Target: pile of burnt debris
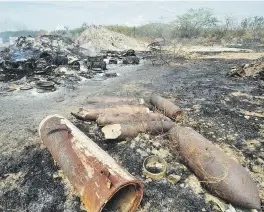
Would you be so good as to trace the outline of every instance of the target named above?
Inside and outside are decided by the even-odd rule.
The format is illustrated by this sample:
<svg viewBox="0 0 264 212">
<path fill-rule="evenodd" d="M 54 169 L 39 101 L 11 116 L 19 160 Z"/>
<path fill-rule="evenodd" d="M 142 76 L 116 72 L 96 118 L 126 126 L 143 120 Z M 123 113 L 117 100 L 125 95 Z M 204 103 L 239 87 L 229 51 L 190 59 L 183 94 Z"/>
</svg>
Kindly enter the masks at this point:
<svg viewBox="0 0 264 212">
<path fill-rule="evenodd" d="M 118 64 L 118 63 L 127 64 L 139 64 L 139 59 L 135 54 L 135 50 L 129 50 L 125 52 L 113 52 L 107 51 L 105 54 L 92 57 L 90 51 L 81 47 L 70 39 L 65 37 L 54 35 L 45 35 L 34 38 L 30 36 L 26 37 L 19 37 L 15 44 L 7 48 L 0 52 L 0 81 L 7 82 L 18 82 L 20 90 L 26 90 L 35 87 L 46 90 L 54 91 L 56 86 L 54 85 L 58 85 L 81 81 L 85 79 L 93 78 L 98 73 L 105 73 L 107 63 Z M 106 77 L 112 77 L 118 75 L 106 74 Z"/>
<path fill-rule="evenodd" d="M 139 64 L 140 60 L 138 56 L 136 56 L 135 51 L 132 49 L 130 49 L 126 51 L 102 51 L 102 52 L 105 56 L 105 57 L 104 61 L 108 64 Z"/>
<path fill-rule="evenodd" d="M 229 76 L 234 77 L 252 77 L 256 79 L 260 79 L 260 80 L 264 81 L 264 58 L 261 58 L 255 61 L 254 62 L 237 65 L 233 67 L 232 68 L 230 73 L 228 73 Z"/>
<path fill-rule="evenodd" d="M 92 97 L 87 99 L 87 106 L 71 114 L 81 121 L 90 122 L 96 121 L 103 140 L 118 142 L 134 138 L 140 133 L 147 133 L 156 135 L 167 134 L 173 151 L 178 153 L 184 160 L 187 166 L 196 174 L 197 178 L 207 186 L 210 192 L 232 204 L 248 208 L 260 209 L 260 199 L 258 190 L 256 185 L 246 169 L 236 161 L 232 159 L 223 151 L 190 127 L 184 127 L 174 122 L 184 117 L 184 111 L 170 101 L 157 95 L 153 94 L 147 104 L 143 99 L 112 97 Z M 143 197 L 143 190 L 142 181 L 129 173 L 122 167 L 106 152 L 102 149 L 90 138 L 68 120 L 59 115 L 52 115 L 45 118 L 41 123 L 39 129 L 40 137 L 69 180 L 79 193 L 84 204 L 88 211 L 136 211 Z M 144 176 L 153 180 L 153 184 L 168 176 L 168 181 L 173 182 L 179 181 L 175 175 L 167 175 L 167 162 L 162 158 L 156 155 L 152 155 L 145 158 L 141 165 Z M 149 110 L 154 108 L 154 112 Z"/>
</svg>

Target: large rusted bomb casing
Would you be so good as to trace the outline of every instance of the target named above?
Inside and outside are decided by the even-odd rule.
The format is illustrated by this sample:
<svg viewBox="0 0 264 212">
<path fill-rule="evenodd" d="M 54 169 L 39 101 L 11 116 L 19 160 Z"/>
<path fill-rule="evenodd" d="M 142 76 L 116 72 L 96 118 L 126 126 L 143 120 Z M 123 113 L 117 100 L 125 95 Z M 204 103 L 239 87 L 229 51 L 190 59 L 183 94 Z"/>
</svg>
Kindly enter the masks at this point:
<svg viewBox="0 0 264 212">
<path fill-rule="evenodd" d="M 95 212 L 108 210 L 113 211 L 123 211 L 121 212 L 135 211 L 139 205 L 143 195 L 143 188 L 141 182 L 131 175 L 117 164 L 114 159 L 110 156 L 69 121 L 66 119 L 58 115 L 52 115 L 54 116 L 49 116 L 42 121 L 39 128 L 39 133 L 43 142 L 51 153 L 53 157 L 62 169 L 64 173 L 79 193 L 82 201 L 88 210 L 88 211 Z"/>
<path fill-rule="evenodd" d="M 258 190 L 253 180 L 245 168 L 234 160 L 228 157 L 225 153 L 215 146 L 208 140 L 191 128 L 177 126 L 170 130 L 170 139 L 175 147 L 186 160 L 189 167 L 193 170 L 200 180 L 206 184 L 215 194 L 233 204 L 248 208 L 260 209 L 260 200 Z"/>
<path fill-rule="evenodd" d="M 183 114 L 183 110 L 181 109 L 170 101 L 166 99 L 161 97 L 162 96 L 152 94 L 151 99 L 150 97 L 150 102 L 158 109 L 162 111 L 163 111 L 164 115 L 165 115 L 173 119 L 176 119 Z"/>
<path fill-rule="evenodd" d="M 169 121 L 171 120 L 167 117 L 161 114 L 157 113 L 151 113 L 139 114 L 141 113 L 135 114 L 124 113 L 120 114 L 100 114 L 97 119 L 97 123 L 99 126 L 103 126 L 111 124 L 123 123 L 130 122 L 140 122 L 159 121 Z"/>
<path fill-rule="evenodd" d="M 108 125 L 103 127 L 102 130 L 105 139 L 121 139 L 132 138 L 136 137 L 139 133 L 147 132 L 151 134 L 167 133 L 165 132 L 167 132 L 175 126 L 175 123 L 171 121 L 151 121 L 149 122 L 135 122 L 116 124 Z"/>
<path fill-rule="evenodd" d="M 85 108 L 87 109 L 80 108 L 78 113 L 71 113 L 72 115 L 81 120 L 85 121 L 89 120 L 92 121 L 97 119 L 100 114 L 111 114 L 130 113 L 141 114 L 148 113 L 150 112 L 149 108 L 146 107 L 142 105 L 116 105 L 114 106 L 113 106 L 105 108 Z"/>
</svg>

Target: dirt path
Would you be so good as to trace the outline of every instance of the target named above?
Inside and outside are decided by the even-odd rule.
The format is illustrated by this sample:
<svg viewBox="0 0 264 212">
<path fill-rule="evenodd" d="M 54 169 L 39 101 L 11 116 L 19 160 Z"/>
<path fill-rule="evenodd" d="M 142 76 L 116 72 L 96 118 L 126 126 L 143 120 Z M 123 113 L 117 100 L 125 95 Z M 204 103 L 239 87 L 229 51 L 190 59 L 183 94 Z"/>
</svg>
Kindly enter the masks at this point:
<svg viewBox="0 0 264 212">
<path fill-rule="evenodd" d="M 262 170 L 264 157 L 263 153 L 264 119 L 255 115 L 264 109 L 264 101 L 263 97 L 264 89 L 258 86 L 258 82 L 250 79 L 230 79 L 225 76 L 230 67 L 242 61 L 217 59 L 191 61 L 173 68 L 155 67 L 145 64 L 137 66 L 110 67 L 110 71 L 115 71 L 121 76 L 103 81 L 90 80 L 72 90 L 68 88 L 64 88 L 52 93 L 38 94 L 31 91 L 22 91 L 5 96 L 0 96 L 0 126 L 1 130 L 0 137 L 1 144 L 0 151 L 0 211 L 47 211 L 80 211 L 80 201 L 67 181 L 61 173 L 48 152 L 41 146 L 37 131 L 39 122 L 48 114 L 57 113 L 69 117 L 70 112 L 77 109 L 85 103 L 85 98 L 90 95 L 128 95 L 146 97 L 153 91 L 171 99 L 190 112 L 183 124 L 194 128 L 221 147 L 230 155 L 235 155 L 242 164 L 248 168 L 259 187 L 262 198 L 264 197 L 264 178 Z M 130 172 L 144 181 L 145 189 L 145 194 L 140 211 L 214 211 L 220 208 L 214 203 L 208 200 L 208 192 L 202 189 L 199 193 L 188 181 L 193 175 L 186 167 L 178 164 L 180 168 L 174 171 L 182 173 L 181 182 L 175 185 L 171 185 L 165 180 L 157 182 L 146 181 L 141 175 L 141 168 L 142 158 L 140 152 L 147 148 L 138 143 L 131 149 L 133 141 L 122 144 L 113 143 L 99 144 L 105 149 Z M 172 156 L 166 159 L 172 167 L 175 162 Z M 149 140 L 158 141 L 161 138 L 152 138 Z M 256 113 L 248 115 L 247 111 Z M 145 145 L 149 144 L 145 139 Z"/>
</svg>

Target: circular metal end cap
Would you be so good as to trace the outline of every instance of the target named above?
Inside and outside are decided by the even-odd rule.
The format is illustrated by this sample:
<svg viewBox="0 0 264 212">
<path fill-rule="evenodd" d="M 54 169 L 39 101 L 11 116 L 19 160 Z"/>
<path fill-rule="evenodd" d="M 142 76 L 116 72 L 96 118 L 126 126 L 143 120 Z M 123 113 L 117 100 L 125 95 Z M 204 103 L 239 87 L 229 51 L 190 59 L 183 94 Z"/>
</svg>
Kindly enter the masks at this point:
<svg viewBox="0 0 264 212">
<path fill-rule="evenodd" d="M 165 160 L 157 156 L 153 155 L 146 158 L 143 163 L 143 174 L 150 178 L 155 179 L 160 179 L 164 177 L 166 173 L 167 164 Z"/>
</svg>

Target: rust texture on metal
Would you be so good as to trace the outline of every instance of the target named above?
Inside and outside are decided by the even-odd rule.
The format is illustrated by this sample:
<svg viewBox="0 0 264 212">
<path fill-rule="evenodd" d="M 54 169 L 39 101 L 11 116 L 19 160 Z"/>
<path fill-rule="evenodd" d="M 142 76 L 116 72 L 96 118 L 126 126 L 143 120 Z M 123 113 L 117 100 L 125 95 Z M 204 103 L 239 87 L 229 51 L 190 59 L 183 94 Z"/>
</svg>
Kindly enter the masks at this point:
<svg viewBox="0 0 264 212">
<path fill-rule="evenodd" d="M 149 122 L 134 122 L 117 124 L 109 125 L 103 127 L 102 130 L 105 139 L 119 139 L 132 138 L 136 137 L 139 133 L 147 132 L 151 134 L 156 134 L 163 133 L 167 132 L 175 126 L 175 123 L 171 121 L 151 121 Z"/>
<path fill-rule="evenodd" d="M 253 180 L 246 169 L 237 162 L 229 157 L 221 150 L 215 146 L 211 142 L 195 131 L 192 128 L 176 126 L 170 131 L 169 136 L 173 146 L 175 146 L 176 150 L 186 159 L 187 164 L 195 173 L 201 181 L 211 189 L 214 193 L 228 202 L 240 206 L 248 208 L 260 209 L 260 200 L 258 190 Z"/>
<path fill-rule="evenodd" d="M 40 136 L 43 142 L 48 149 L 67 177 L 79 193 L 82 201 L 87 209 L 92 212 L 96 212 L 108 210 L 113 211 L 123 211 L 121 212 L 135 211 L 139 205 L 143 195 L 143 188 L 141 182 L 131 175 L 116 163 L 114 159 L 110 156 L 76 127 L 68 120 L 58 115 L 55 115 L 46 117 L 41 123 L 39 129 Z"/>
<path fill-rule="evenodd" d="M 99 114 L 110 114 L 129 113 L 150 113 L 149 108 L 146 107 L 142 105 L 115 105 L 117 106 L 113 106 L 105 108 L 89 108 L 85 109 L 81 108 L 78 113 L 71 113 L 72 115 L 81 120 L 87 121 L 88 120 L 92 121 L 97 119 Z"/>
<path fill-rule="evenodd" d="M 181 116 L 183 114 L 183 110 L 181 109 L 170 101 L 166 99 L 161 97 L 162 96 L 152 94 L 151 99 L 150 97 L 150 102 L 159 110 L 163 111 L 164 115 L 165 115 L 173 119 L 177 119 L 177 117 Z"/>
<path fill-rule="evenodd" d="M 104 96 L 100 96 L 102 97 L 87 97 L 87 98 L 86 102 L 89 103 L 113 103 L 118 102 L 129 103 L 140 104 L 144 104 L 144 99 L 140 98 L 124 97 Z"/>
<path fill-rule="evenodd" d="M 99 126 L 103 126 L 113 124 L 129 122 L 135 122 L 160 121 L 169 121 L 171 120 L 167 117 L 161 114 L 157 113 L 136 114 L 132 114 L 124 113 L 122 114 L 101 114 L 98 116 L 97 123 Z"/>
</svg>

